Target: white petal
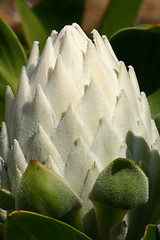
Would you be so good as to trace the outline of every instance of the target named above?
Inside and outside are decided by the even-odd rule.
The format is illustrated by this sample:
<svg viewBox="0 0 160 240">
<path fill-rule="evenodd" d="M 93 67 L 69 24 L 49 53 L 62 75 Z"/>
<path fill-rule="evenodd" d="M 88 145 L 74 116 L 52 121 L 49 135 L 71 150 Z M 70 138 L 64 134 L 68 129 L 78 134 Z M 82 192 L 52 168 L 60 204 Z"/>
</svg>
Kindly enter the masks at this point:
<svg viewBox="0 0 160 240">
<path fill-rule="evenodd" d="M 43 51 L 39 61 L 37 65 L 30 78 L 30 79 L 31 84 L 32 88 L 33 95 L 37 85 L 39 84 L 43 87 L 47 84 L 48 78 L 48 72 L 50 68 L 54 68 L 55 62 L 56 60 L 55 55 L 53 50 L 52 41 L 50 37 L 48 37 Z"/>
<path fill-rule="evenodd" d="M 10 133 L 12 132 L 12 128 L 11 130 L 10 125 L 12 113 L 13 104 L 14 100 L 14 96 L 12 90 L 10 86 L 7 86 L 6 89 L 5 105 L 5 118 L 6 124 L 8 128 L 9 132 L 9 135 L 10 137 Z"/>
<path fill-rule="evenodd" d="M 103 35 L 102 38 L 107 48 L 107 53 L 109 50 L 109 57 L 110 55 L 111 54 L 114 60 L 111 61 L 115 61 L 113 63 L 113 65 L 116 64 L 117 68 L 115 68 L 118 72 L 119 66 L 119 62 L 115 54 L 109 41 L 107 37 L 108 36 Z"/>
<path fill-rule="evenodd" d="M 20 123 L 24 114 L 25 110 L 26 107 L 30 100 L 30 88 L 26 71 L 25 67 L 22 67 L 22 69 L 21 74 L 17 91 L 15 98 L 14 103 L 12 107 L 12 114 L 11 121 L 10 125 L 12 130 L 12 134 L 10 137 L 12 141 L 16 134 L 16 130 Z"/>
<path fill-rule="evenodd" d="M 118 98 L 117 102 L 117 106 L 116 106 L 113 118 L 113 128 L 120 134 L 121 138 L 125 141 L 126 136 L 128 132 L 128 131 L 132 131 L 133 133 L 136 131 L 139 121 L 140 121 L 134 108 L 130 103 L 128 99 L 124 90 L 121 90 L 120 96 Z"/>
<path fill-rule="evenodd" d="M 113 106 L 114 107 L 116 101 L 117 89 L 117 83 L 116 74 L 114 73 L 105 65 L 104 64 L 101 59 L 98 55 L 95 48 L 94 44 L 90 41 L 92 40 L 88 40 L 88 44 L 86 53 L 84 59 L 84 65 L 83 63 L 84 69 L 83 68 L 84 73 L 83 78 L 84 85 L 89 84 L 91 78 L 95 80 L 97 85 L 103 94 L 107 99 Z M 94 62 L 93 60 L 94 58 Z"/>
<path fill-rule="evenodd" d="M 15 139 L 14 139 L 12 151 L 11 155 L 13 156 L 11 157 L 10 161 L 14 162 L 15 166 L 18 167 L 22 174 L 23 174 L 27 166 L 27 164 L 23 153 L 20 147 L 19 142 Z M 10 167 L 11 163 L 8 163 L 8 167 Z"/>
<path fill-rule="evenodd" d="M 38 62 L 39 58 L 39 49 L 38 45 L 39 43 L 38 41 L 34 41 L 30 54 L 26 68 L 27 70 L 27 75 L 30 77 Z"/>
<path fill-rule="evenodd" d="M 21 149 L 17 140 L 15 139 L 14 138 L 13 146 L 10 151 L 10 153 L 8 157 L 7 163 L 8 167 L 8 174 L 11 184 L 13 193 L 14 192 L 16 191 L 16 187 L 19 181 L 27 166 L 27 164 L 23 153 Z"/>
<path fill-rule="evenodd" d="M 133 87 L 134 87 L 136 93 L 140 98 L 140 88 L 139 87 L 137 78 L 133 67 L 131 66 L 129 66 L 129 71 L 128 72 L 130 77 L 130 81 L 131 81 Z"/>
<path fill-rule="evenodd" d="M 53 44 L 58 35 L 58 32 L 56 30 L 52 30 L 50 37 L 51 37 L 52 41 Z"/>
<path fill-rule="evenodd" d="M 100 171 L 95 161 L 94 164 L 92 166 L 91 170 L 89 171 L 87 176 L 86 179 L 82 192 L 81 197 L 83 204 L 81 211 L 82 215 L 82 217 L 93 208 L 92 202 L 88 199 L 88 196 L 98 176 L 100 172 Z"/>
<path fill-rule="evenodd" d="M 95 155 L 99 162 L 101 166 L 101 169 L 103 169 L 112 161 L 119 156 L 118 155 L 120 148 L 123 144 L 123 141 L 117 131 L 116 133 L 113 127 L 103 118 L 101 122 L 101 124 L 94 138 L 93 139 L 92 145 L 90 149 Z"/>
<path fill-rule="evenodd" d="M 149 137 L 152 135 L 151 120 L 151 115 L 148 101 L 147 100 L 146 96 L 144 92 L 141 92 L 140 101 L 139 106 L 140 104 L 141 114 L 141 118 L 143 122 L 144 125 Z"/>
<path fill-rule="evenodd" d="M 79 117 L 74 110 L 72 106 L 69 106 L 69 107 L 65 115 L 56 129 L 53 135 L 52 139 L 53 143 L 56 147 L 59 152 L 64 163 L 65 164 L 69 155 L 71 151 L 74 146 L 74 142 L 79 138 L 81 137 L 88 147 L 88 145 L 90 145 L 92 137 L 90 132 L 89 131 L 86 126 Z"/>
<path fill-rule="evenodd" d="M 54 71 L 50 72 L 50 74 L 49 81 L 45 90 L 45 93 L 55 112 L 57 121 L 59 122 L 62 118 L 62 114 L 67 111 L 68 106 L 73 103 L 73 106 L 76 107 L 79 102 L 81 98 L 80 92 L 79 91 L 75 84 L 72 80 L 64 65 L 60 56 L 57 59 L 56 65 L 55 66 Z"/>
<path fill-rule="evenodd" d="M 69 32 L 66 32 L 65 35 L 65 40 L 62 47 L 61 52 L 60 51 L 61 58 L 67 70 L 75 83 L 81 92 L 83 91 L 83 87 L 81 81 L 82 68 L 83 62 L 83 54 L 81 50 L 73 39 Z"/>
<path fill-rule="evenodd" d="M 56 122 L 55 115 L 52 108 L 43 91 L 39 84 L 33 101 L 28 108 L 21 122 L 19 127 L 17 129 L 17 133 L 16 140 L 17 138 L 20 143 L 23 150 L 25 146 L 29 140 L 35 133 L 38 129 L 38 125 L 40 124 L 48 135 L 49 136 L 51 137 L 54 130 L 57 124 Z"/>
<path fill-rule="evenodd" d="M 0 156 L 4 159 L 5 163 L 7 160 L 7 156 L 9 148 L 9 141 L 8 137 L 7 128 L 5 122 L 2 122 L 2 125 L 0 139 Z"/>
<path fill-rule="evenodd" d="M 123 88 L 124 89 L 127 96 L 130 102 L 135 109 L 138 115 L 139 114 L 141 113 L 139 104 L 139 100 L 137 94 L 134 89 L 132 85 L 131 81 L 129 77 L 129 75 L 125 66 L 123 62 L 121 60 L 120 65 L 120 69 L 118 77 L 120 89 L 120 92 Z"/>
<path fill-rule="evenodd" d="M 6 169 L 5 170 L 5 165 L 4 161 L 0 156 L 0 182 L 1 188 L 4 188 L 10 190 L 11 188 L 10 183 Z"/>
<path fill-rule="evenodd" d="M 84 50 L 83 48 L 82 50 L 85 52 L 87 45 L 87 41 L 88 37 L 87 36 L 80 26 L 76 23 L 73 23 L 72 25 L 78 32 L 79 34 L 80 32 L 80 35 L 76 34 L 78 35 L 75 35 L 75 39 L 78 39 L 79 43 L 79 45 L 84 47 L 85 46 Z"/>
<path fill-rule="evenodd" d="M 103 40 L 99 34 L 97 30 L 94 29 L 92 32 L 93 36 L 94 43 L 95 43 L 98 54 L 100 55 L 106 65 L 112 70 L 113 70 L 113 69 L 118 71 L 119 70 L 118 63 L 118 62 L 113 55 L 112 51 L 111 50 L 110 52 L 111 46 L 107 46 L 110 45 L 109 41 L 107 41 L 107 38 L 105 39 L 106 43 L 106 45 Z"/>
<path fill-rule="evenodd" d="M 112 118 L 113 114 L 113 109 L 104 97 L 99 89 L 98 89 L 94 80 L 92 80 L 90 84 L 87 89 L 87 90 L 78 107 L 77 112 L 83 121 L 94 135 L 95 131 L 96 132 L 100 124 L 100 120 L 103 116 L 107 118 L 110 123 L 111 123 Z"/>
<path fill-rule="evenodd" d="M 61 169 L 57 167 L 55 157 L 54 155 L 54 160 L 48 153 L 47 155 L 47 159 L 45 163 L 44 161 L 44 165 L 49 168 L 53 171 L 57 173 L 61 178 L 63 178 L 63 174 L 62 176 L 63 172 L 61 172 Z"/>
<path fill-rule="evenodd" d="M 56 148 L 53 144 L 51 140 L 40 125 L 39 124 L 37 133 L 35 134 L 31 143 L 30 148 L 27 153 L 27 161 L 29 162 L 30 159 L 33 158 L 37 160 L 41 163 L 48 166 L 49 162 L 51 162 L 51 159 L 47 156 L 50 155 L 53 160 L 59 171 L 62 175 L 64 167 L 60 156 Z"/>
<path fill-rule="evenodd" d="M 87 176 L 88 172 L 92 167 L 92 166 L 96 160 L 87 147 L 81 138 L 79 139 L 78 140 L 76 146 L 75 146 L 70 154 L 66 163 L 64 175 L 65 179 L 69 182 L 71 187 L 78 195 L 79 197 L 81 194 L 81 192 Z"/>
<path fill-rule="evenodd" d="M 72 26 L 67 25 L 62 29 L 54 42 L 54 48 L 57 54 L 58 55 L 63 47 L 64 42 L 65 40 L 66 32 L 69 33 L 69 34 L 74 42 L 81 51 L 84 52 L 86 51 L 87 43 L 87 39 L 88 39 L 86 35 L 78 25 L 74 23 Z"/>
</svg>

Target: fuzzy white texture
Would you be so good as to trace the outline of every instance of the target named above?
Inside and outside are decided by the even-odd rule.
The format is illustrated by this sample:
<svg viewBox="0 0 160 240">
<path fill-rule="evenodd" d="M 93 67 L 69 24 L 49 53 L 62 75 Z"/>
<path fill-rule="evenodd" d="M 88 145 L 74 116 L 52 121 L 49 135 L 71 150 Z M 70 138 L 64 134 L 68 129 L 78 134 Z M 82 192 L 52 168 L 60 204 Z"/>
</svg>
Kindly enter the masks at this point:
<svg viewBox="0 0 160 240">
<path fill-rule="evenodd" d="M 77 24 L 64 27 L 58 35 L 55 30 L 47 40 L 43 52 L 39 58 L 38 42 L 34 42 L 27 66 L 22 68 L 18 89 L 15 98 L 11 89 L 8 85 L 6 95 L 6 111 L 5 122 L 2 123 L 2 129 L 0 143 L 0 165 L 1 187 L 9 189 L 15 194 L 18 182 L 26 168 L 30 159 L 34 158 L 54 171 L 63 177 L 67 183 L 82 200 L 83 204 L 82 211 L 82 217 L 92 208 L 92 204 L 88 199 L 88 195 L 99 173 L 113 160 L 118 157 L 129 157 L 134 160 L 139 164 L 143 160 L 150 166 L 150 152 L 154 150 L 159 151 L 159 135 L 150 114 L 149 106 L 145 94 L 140 92 L 134 69 L 130 65 L 127 71 L 123 62 L 119 62 L 114 53 L 105 35 L 101 37 L 97 31 L 93 29 L 93 41 L 89 39 Z"/>
</svg>

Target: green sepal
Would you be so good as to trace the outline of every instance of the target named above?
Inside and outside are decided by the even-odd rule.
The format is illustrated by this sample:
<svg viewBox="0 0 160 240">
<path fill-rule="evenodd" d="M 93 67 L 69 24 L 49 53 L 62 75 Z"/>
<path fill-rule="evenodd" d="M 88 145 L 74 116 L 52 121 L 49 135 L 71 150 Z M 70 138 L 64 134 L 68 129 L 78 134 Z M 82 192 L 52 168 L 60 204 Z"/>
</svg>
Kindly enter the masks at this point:
<svg viewBox="0 0 160 240">
<path fill-rule="evenodd" d="M 2 188 L 0 188 L 0 208 L 4 209 L 5 210 L 14 210 L 15 208 L 15 198 L 11 192 L 6 189 Z"/>
<path fill-rule="evenodd" d="M 14 211 L 8 215 L 7 219 L 5 223 L 5 240 L 14 240 L 12 239 L 21 240 L 45 240 L 43 239 L 50 240 L 72 240 L 91 240 L 91 239 L 81 232 L 77 230 L 69 225 L 55 219 L 35 213 L 31 212 L 23 211 Z"/>
<path fill-rule="evenodd" d="M 159 240 L 158 231 L 157 226 L 153 224 L 149 224 L 148 226 L 147 224 L 144 235 L 141 239 L 142 240 Z"/>
<path fill-rule="evenodd" d="M 98 202 L 102 204 L 106 204 L 115 207 L 126 210 L 137 207 L 137 206 L 145 204 L 148 200 L 149 189 L 148 188 L 148 179 L 142 170 L 138 166 L 135 162 L 130 159 L 122 158 L 118 158 L 106 167 L 100 174 L 97 179 L 89 196 L 90 200 L 94 202 Z"/>
<path fill-rule="evenodd" d="M 16 210 L 26 210 L 35 212 L 52 217 L 59 219 L 68 223 L 77 228 L 81 229 L 81 222 L 80 213 L 81 201 L 77 195 L 73 192 L 65 182 L 63 178 L 58 175 L 53 171 L 41 164 L 37 160 L 31 159 L 26 170 L 23 175 L 20 181 L 19 185 L 17 189 L 16 204 Z"/>
<path fill-rule="evenodd" d="M 136 207 L 140 205 L 145 204 L 148 200 L 149 191 L 148 186 L 148 179 L 142 170 L 138 166 L 135 162 L 130 159 L 119 158 L 110 163 L 99 175 L 89 195 L 89 199 L 92 201 L 96 212 L 98 229 L 98 240 L 109 239 L 111 229 L 118 223 L 121 224 L 121 222 L 128 210 Z M 123 228 L 123 237 L 127 232 L 127 228 Z"/>
</svg>

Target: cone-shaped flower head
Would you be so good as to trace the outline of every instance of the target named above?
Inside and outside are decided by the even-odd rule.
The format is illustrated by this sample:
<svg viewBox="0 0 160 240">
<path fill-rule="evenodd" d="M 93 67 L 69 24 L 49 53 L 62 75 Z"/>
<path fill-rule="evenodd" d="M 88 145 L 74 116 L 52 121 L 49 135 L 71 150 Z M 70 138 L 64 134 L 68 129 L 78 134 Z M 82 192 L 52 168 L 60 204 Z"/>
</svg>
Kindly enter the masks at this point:
<svg viewBox="0 0 160 240">
<path fill-rule="evenodd" d="M 22 68 L 18 89 L 14 98 L 11 88 L 7 86 L 6 99 L 5 124 L 3 121 L 0 142 L 0 165 L 1 187 L 6 188 L 16 195 L 17 187 L 24 173 L 31 158 L 35 159 L 55 172 L 76 195 L 82 202 L 81 214 L 84 219 L 93 206 L 88 196 L 100 172 L 116 158 L 130 158 L 140 166 L 151 180 L 152 198 L 150 202 L 151 206 L 156 192 L 154 186 L 160 174 L 159 154 L 159 135 L 154 122 L 151 118 L 149 107 L 145 94 L 140 91 L 133 67 L 126 68 L 123 62 L 118 61 L 105 35 L 101 37 L 97 31 L 93 30 L 93 41 L 89 39 L 77 24 L 64 27 L 59 34 L 54 30 L 48 38 L 41 56 L 39 57 L 38 42 L 34 42 L 27 66 Z M 159 208 L 155 214 L 153 210 L 152 220 L 160 210 Z"/>
</svg>

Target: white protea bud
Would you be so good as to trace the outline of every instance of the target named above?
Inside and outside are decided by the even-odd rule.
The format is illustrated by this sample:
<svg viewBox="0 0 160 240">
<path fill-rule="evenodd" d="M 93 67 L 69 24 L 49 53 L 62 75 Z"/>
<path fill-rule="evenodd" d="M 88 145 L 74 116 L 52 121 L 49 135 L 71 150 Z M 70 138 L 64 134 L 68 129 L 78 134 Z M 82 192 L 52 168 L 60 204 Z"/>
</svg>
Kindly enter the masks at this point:
<svg viewBox="0 0 160 240">
<path fill-rule="evenodd" d="M 50 168 L 63 178 L 72 189 L 81 199 L 83 203 L 81 214 L 83 218 L 93 206 L 88 197 L 97 177 L 102 170 L 115 159 L 121 157 L 130 158 L 138 164 L 145 160 L 147 167 L 158 172 L 152 162 L 153 158 L 152 151 L 159 151 L 160 147 L 159 138 L 159 134 L 151 117 L 148 103 L 145 94 L 140 92 L 135 73 L 133 67 L 130 66 L 128 71 L 123 62 L 118 61 L 106 37 L 101 37 L 97 31 L 93 29 L 93 42 L 87 37 L 77 24 L 64 27 L 58 35 L 53 31 L 51 35 L 47 40 L 41 56 L 39 58 L 38 42 L 34 42 L 27 66 L 22 68 L 18 89 L 15 98 L 10 88 L 7 86 L 6 101 L 6 123 L 2 123 L 2 129 L 0 143 L 1 169 L 0 173 L 1 179 L 1 187 L 11 189 L 12 193 L 16 195 L 16 187 L 21 177 L 25 170 L 30 159 L 34 158 Z"/>
</svg>

